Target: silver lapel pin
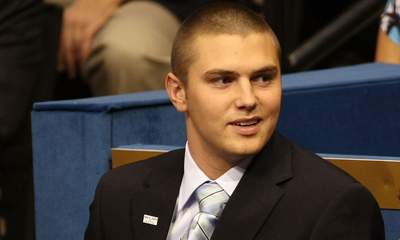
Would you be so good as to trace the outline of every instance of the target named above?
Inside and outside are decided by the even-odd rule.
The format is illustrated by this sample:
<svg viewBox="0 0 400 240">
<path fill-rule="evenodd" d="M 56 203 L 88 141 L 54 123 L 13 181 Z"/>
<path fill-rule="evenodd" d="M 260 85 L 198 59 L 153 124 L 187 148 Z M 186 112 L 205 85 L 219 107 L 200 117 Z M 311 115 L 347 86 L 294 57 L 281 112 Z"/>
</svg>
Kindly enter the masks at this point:
<svg viewBox="0 0 400 240">
<path fill-rule="evenodd" d="M 145 214 L 144 213 L 143 219 L 143 223 L 152 225 L 156 226 L 158 222 L 158 217 L 153 216 Z"/>
</svg>

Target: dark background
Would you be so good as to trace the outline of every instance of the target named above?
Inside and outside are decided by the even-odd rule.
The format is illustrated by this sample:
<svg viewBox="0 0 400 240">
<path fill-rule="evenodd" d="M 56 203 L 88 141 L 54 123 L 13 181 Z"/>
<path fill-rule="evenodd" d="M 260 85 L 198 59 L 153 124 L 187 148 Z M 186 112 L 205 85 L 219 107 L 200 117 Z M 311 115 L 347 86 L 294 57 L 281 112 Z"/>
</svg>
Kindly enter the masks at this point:
<svg viewBox="0 0 400 240">
<path fill-rule="evenodd" d="M 330 1 L 308 0 L 266 0 L 264 10 L 267 19 L 278 36 L 283 49 L 283 67 L 284 72 L 294 72 L 306 70 L 318 69 L 357 64 L 374 61 L 377 34 L 379 23 L 379 16 L 385 5 L 386 1 L 382 0 L 340 0 Z M 321 59 L 311 64 L 307 64 L 302 62 L 296 66 L 292 66 L 288 61 L 288 56 L 308 40 L 316 36 L 318 32 L 331 28 L 333 36 L 323 39 L 319 39 L 321 44 L 316 52 L 310 55 L 309 59 L 317 59 L 330 50 L 332 51 Z M 343 14 L 347 14 L 343 19 Z M 343 27 L 338 27 L 341 23 Z"/>
</svg>

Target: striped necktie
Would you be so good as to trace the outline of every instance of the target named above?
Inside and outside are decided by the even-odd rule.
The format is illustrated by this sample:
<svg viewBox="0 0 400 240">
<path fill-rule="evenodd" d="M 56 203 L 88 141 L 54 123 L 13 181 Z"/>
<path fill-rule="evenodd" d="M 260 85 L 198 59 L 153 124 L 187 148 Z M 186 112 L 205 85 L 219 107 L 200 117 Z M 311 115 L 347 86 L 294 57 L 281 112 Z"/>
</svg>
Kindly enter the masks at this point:
<svg viewBox="0 0 400 240">
<path fill-rule="evenodd" d="M 218 220 L 221 215 L 224 208 L 229 199 L 229 195 L 215 182 L 207 182 L 198 187 L 194 194 L 199 204 L 200 212 L 196 214 L 191 223 L 190 227 L 183 240 L 209 240 L 212 235 Z"/>
</svg>

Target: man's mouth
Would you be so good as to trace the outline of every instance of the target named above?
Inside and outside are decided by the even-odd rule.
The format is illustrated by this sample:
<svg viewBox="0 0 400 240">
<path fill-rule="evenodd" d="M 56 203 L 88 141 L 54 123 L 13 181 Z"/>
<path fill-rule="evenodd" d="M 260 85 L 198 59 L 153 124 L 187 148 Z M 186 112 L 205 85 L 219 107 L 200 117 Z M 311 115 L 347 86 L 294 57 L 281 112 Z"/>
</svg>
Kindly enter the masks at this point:
<svg viewBox="0 0 400 240">
<path fill-rule="evenodd" d="M 253 118 L 243 119 L 239 119 L 229 123 L 232 125 L 242 127 L 248 127 L 256 125 L 261 121 L 261 118 L 257 117 L 251 117 Z"/>
</svg>

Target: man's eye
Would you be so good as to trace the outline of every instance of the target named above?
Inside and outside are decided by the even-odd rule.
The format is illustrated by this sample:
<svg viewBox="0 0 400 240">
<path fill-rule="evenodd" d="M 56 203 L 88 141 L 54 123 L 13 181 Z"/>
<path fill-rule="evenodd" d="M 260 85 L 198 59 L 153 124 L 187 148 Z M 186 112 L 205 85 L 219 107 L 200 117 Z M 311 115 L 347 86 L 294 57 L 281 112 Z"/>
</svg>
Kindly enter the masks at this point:
<svg viewBox="0 0 400 240">
<path fill-rule="evenodd" d="M 217 77 L 219 78 L 214 78 L 212 81 L 215 85 L 220 86 L 224 86 L 229 84 L 233 82 L 234 79 L 229 77 Z"/>
<path fill-rule="evenodd" d="M 264 85 L 268 85 L 273 78 L 271 75 L 265 74 L 261 74 L 263 75 L 259 75 L 252 78 L 252 82 L 256 84 L 264 86 Z"/>
</svg>

